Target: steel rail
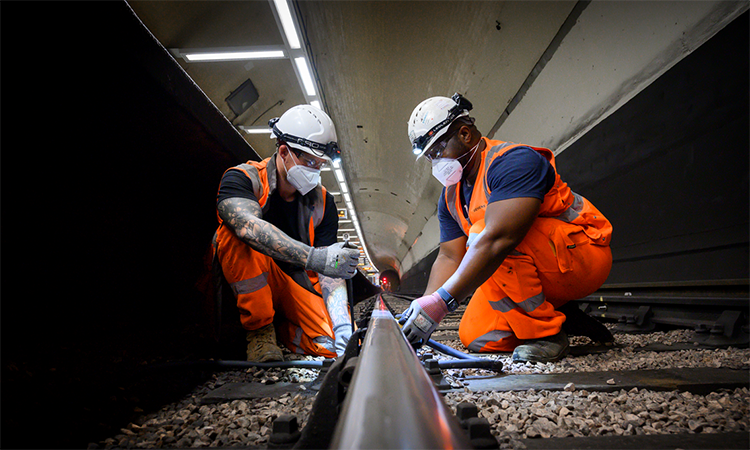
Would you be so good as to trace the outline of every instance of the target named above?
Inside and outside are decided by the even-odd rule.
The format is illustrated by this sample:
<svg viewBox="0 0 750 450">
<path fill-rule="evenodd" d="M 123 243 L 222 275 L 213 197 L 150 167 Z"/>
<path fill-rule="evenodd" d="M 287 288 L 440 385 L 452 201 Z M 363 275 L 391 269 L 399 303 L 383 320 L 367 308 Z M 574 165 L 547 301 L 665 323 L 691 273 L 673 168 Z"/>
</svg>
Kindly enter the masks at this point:
<svg viewBox="0 0 750 450">
<path fill-rule="evenodd" d="M 380 298 L 380 303 L 373 311 L 361 350 L 334 434 L 331 448 L 354 449 L 372 448 L 405 449 L 472 448 L 468 438 L 438 392 L 394 318 Z"/>
</svg>

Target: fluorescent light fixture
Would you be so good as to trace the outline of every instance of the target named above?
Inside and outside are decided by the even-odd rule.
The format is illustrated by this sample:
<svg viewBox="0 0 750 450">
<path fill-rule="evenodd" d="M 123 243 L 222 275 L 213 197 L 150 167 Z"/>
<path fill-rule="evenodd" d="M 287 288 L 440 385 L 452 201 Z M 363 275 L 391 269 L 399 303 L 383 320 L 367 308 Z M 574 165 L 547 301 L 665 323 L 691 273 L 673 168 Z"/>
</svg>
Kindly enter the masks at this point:
<svg viewBox="0 0 750 450">
<path fill-rule="evenodd" d="M 356 231 L 356 230 L 352 228 L 350 229 L 338 229 L 338 232 L 345 232 Z"/>
<path fill-rule="evenodd" d="M 339 192 L 329 191 L 327 192 L 334 196 L 336 196 L 342 194 Z"/>
<path fill-rule="evenodd" d="M 344 193 L 343 195 L 345 202 L 349 203 L 351 202 L 351 198 L 349 194 L 348 193 Z"/>
<path fill-rule="evenodd" d="M 353 205 L 351 201 L 345 201 L 346 204 L 348 208 L 352 213 L 353 211 Z"/>
<path fill-rule="evenodd" d="M 270 135 L 270 134 L 272 130 L 267 127 L 250 127 L 240 126 L 241 129 L 248 134 L 266 134 Z"/>
<path fill-rule="evenodd" d="M 293 59 L 297 67 L 304 87 L 308 96 L 315 96 L 316 94 L 314 82 L 305 57 L 298 57 Z"/>
<path fill-rule="evenodd" d="M 338 160 L 339 159 L 333 161 L 333 167 L 336 168 L 340 168 L 341 162 L 342 161 Z"/>
<path fill-rule="evenodd" d="M 189 62 L 208 61 L 224 61 L 237 60 L 260 59 L 285 58 L 286 56 L 283 50 L 269 50 L 267 51 L 231 51 L 221 52 L 199 53 L 189 53 L 183 54 L 184 58 Z"/>
<path fill-rule="evenodd" d="M 340 184 L 345 182 L 343 171 L 340 169 L 338 168 L 334 170 L 334 172 L 336 177 Z"/>
<path fill-rule="evenodd" d="M 282 27 L 286 35 L 289 45 L 293 49 L 300 49 L 300 41 L 298 36 L 287 0 L 273 0 L 282 25 Z"/>
<path fill-rule="evenodd" d="M 325 167 L 321 168 L 321 171 L 331 171 L 333 170 L 329 167 L 327 166 L 323 166 Z"/>
<path fill-rule="evenodd" d="M 351 220 L 345 219 L 341 219 L 340 218 L 339 223 L 350 223 L 353 221 Z"/>
<path fill-rule="evenodd" d="M 348 194 L 348 186 L 343 182 L 341 182 L 340 185 L 341 192 L 346 194 L 347 192 Z"/>
<path fill-rule="evenodd" d="M 318 100 L 314 100 L 310 102 L 311 105 L 317 108 L 322 110 L 322 107 L 319 101 Z"/>
</svg>

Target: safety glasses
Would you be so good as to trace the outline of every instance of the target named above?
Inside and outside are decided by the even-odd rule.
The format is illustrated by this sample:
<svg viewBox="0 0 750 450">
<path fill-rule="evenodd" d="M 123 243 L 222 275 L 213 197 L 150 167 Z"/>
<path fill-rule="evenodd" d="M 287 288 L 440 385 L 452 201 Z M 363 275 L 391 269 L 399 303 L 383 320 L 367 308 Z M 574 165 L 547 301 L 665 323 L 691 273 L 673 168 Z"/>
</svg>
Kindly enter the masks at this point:
<svg viewBox="0 0 750 450">
<path fill-rule="evenodd" d="M 312 169 L 319 170 L 324 169 L 327 165 L 327 161 L 323 160 L 316 160 L 306 155 L 304 152 L 300 151 L 298 152 L 294 152 L 298 160 L 302 165 Z"/>
<path fill-rule="evenodd" d="M 451 133 L 445 135 L 440 141 L 433 144 L 429 150 L 424 155 L 426 159 L 430 162 L 441 157 L 446 148 L 448 143 L 453 136 L 460 130 L 458 128 Z"/>
</svg>

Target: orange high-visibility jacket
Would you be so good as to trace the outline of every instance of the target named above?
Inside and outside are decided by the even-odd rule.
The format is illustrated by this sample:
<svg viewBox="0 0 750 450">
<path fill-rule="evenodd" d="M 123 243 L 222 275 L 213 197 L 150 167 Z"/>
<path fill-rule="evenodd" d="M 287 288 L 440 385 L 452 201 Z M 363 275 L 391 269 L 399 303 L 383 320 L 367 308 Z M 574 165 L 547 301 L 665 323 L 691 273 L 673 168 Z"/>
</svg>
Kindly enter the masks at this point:
<svg viewBox="0 0 750 450">
<path fill-rule="evenodd" d="M 268 200 L 277 187 L 278 176 L 276 166 L 277 153 L 260 162 L 250 161 L 226 170 L 239 170 L 252 181 L 255 196 L 258 200 L 263 213 L 267 212 L 269 207 Z M 308 245 L 314 245 L 315 227 L 322 223 L 325 213 L 327 189 L 321 185 L 315 187 L 317 194 L 314 201 L 310 201 L 308 196 L 297 195 L 298 209 L 298 224 L 299 234 L 302 242 Z M 221 266 L 218 259 L 219 246 L 225 246 L 231 247 L 230 242 L 240 239 L 227 227 L 223 226 L 223 220 L 218 214 L 218 207 L 217 214 L 219 226 L 214 235 L 212 243 L 213 253 L 213 269 L 216 286 L 219 286 L 220 282 L 216 277 L 223 276 Z M 284 264 L 282 268 L 289 275 L 300 285 L 320 295 L 317 272 L 297 270 Z M 307 276 L 299 276 L 305 272 Z"/>
<path fill-rule="evenodd" d="M 254 194 L 260 205 L 263 213 L 268 211 L 268 198 L 277 188 L 276 154 L 259 162 L 249 161 L 226 170 L 238 170 L 251 180 L 254 190 Z M 309 202 L 306 196 L 298 196 L 299 206 L 298 210 L 299 214 L 298 220 L 299 232 L 303 243 L 310 245 L 314 244 L 315 229 L 322 221 L 324 216 L 326 203 L 326 188 L 318 184 L 315 189 L 317 193 L 314 202 Z M 217 216 L 220 224 L 217 233 L 233 233 L 223 226 L 223 220 L 218 215 L 217 209 Z"/>
<path fill-rule="evenodd" d="M 472 224 L 484 219 L 490 191 L 486 177 L 487 170 L 493 161 L 513 148 L 522 147 L 529 147 L 543 155 L 550 163 L 555 171 L 555 182 L 553 186 L 543 199 L 538 216 L 555 218 L 567 223 L 579 225 L 595 245 L 608 246 L 612 232 L 612 224 L 587 199 L 571 190 L 557 172 L 553 152 L 549 149 L 488 139 L 484 137 L 486 145 L 485 149 L 481 154 L 482 161 L 472 193 L 468 217 L 464 214 L 459 193 L 461 188 L 460 182 L 445 189 L 445 201 L 451 215 L 461 226 L 468 238 L 467 248 L 476 236 L 469 233 Z M 563 239 L 562 235 L 550 237 L 553 241 L 557 238 Z M 562 242 L 555 242 L 556 245 L 566 244 Z"/>
</svg>

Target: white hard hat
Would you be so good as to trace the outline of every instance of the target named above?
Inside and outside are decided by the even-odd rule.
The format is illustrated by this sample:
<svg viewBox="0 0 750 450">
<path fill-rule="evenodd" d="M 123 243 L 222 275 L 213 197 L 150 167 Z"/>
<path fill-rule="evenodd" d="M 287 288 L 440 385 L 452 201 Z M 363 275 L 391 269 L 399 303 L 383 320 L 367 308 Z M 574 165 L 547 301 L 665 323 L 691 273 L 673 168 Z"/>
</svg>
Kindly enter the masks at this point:
<svg viewBox="0 0 750 450">
<path fill-rule="evenodd" d="M 268 126 L 272 128 L 272 133 L 270 137 L 282 140 L 291 147 L 317 157 L 333 160 L 340 159 L 340 151 L 337 144 L 337 137 L 334 125 L 330 117 L 323 111 L 313 106 L 304 104 L 295 106 L 286 111 L 280 118 L 271 119 Z"/>
<path fill-rule="evenodd" d="M 417 155 L 417 159 L 424 155 L 427 151 L 442 135 L 446 133 L 451 123 L 459 117 L 467 116 L 472 108 L 472 104 L 457 92 L 452 98 L 438 96 L 427 99 L 422 102 L 414 109 L 408 122 L 408 134 L 412 145 L 413 153 Z"/>
</svg>

